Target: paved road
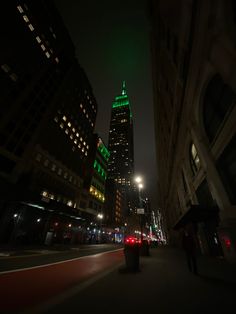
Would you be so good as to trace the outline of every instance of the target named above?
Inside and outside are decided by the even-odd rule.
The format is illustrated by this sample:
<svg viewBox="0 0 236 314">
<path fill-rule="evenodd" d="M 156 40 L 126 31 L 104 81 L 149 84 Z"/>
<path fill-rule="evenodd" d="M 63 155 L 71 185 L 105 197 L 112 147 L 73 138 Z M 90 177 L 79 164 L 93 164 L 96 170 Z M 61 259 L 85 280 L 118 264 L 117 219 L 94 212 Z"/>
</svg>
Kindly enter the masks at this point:
<svg viewBox="0 0 236 314">
<path fill-rule="evenodd" d="M 14 313 L 40 314 L 70 313 L 93 314 L 148 313 L 167 314 L 171 313 L 192 314 L 206 313 L 213 314 L 236 314 L 236 270 L 235 265 L 229 265 L 223 260 L 202 257 L 198 259 L 199 269 L 199 276 L 194 275 L 188 271 L 184 255 L 181 251 L 169 248 L 157 248 L 151 250 L 151 257 L 141 257 L 140 272 L 130 273 L 125 270 L 123 250 L 81 257 L 75 260 L 59 263 L 53 266 L 47 266 L 26 271 L 21 271 L 0 275 L 1 314 L 7 309 L 15 310 Z M 25 308 L 27 304 L 27 310 L 20 312 Z"/>
<path fill-rule="evenodd" d="M 95 254 L 86 255 L 78 257 L 78 256 L 66 261 L 60 261 L 52 264 L 37 266 L 30 268 L 1 272 L 0 275 L 0 291 L 1 301 L 0 312 L 3 313 L 10 311 L 18 313 L 22 310 L 45 302 L 49 299 L 62 294 L 76 285 L 81 284 L 89 280 L 95 280 L 99 276 L 103 275 L 119 265 L 123 260 L 123 249 L 114 250 Z M 30 312 L 34 313 L 34 309 Z"/>
<path fill-rule="evenodd" d="M 122 247 L 122 245 L 114 244 L 97 244 L 95 245 L 83 245 L 72 247 L 60 247 L 60 246 L 50 249 L 41 248 L 39 249 L 33 248 L 35 249 L 22 250 L 24 249 L 9 252 L 5 251 L 0 257 L 0 272 L 17 269 L 47 264 L 75 258 L 94 254 L 112 250 L 117 249 Z M 10 256 L 4 256 L 7 252 Z"/>
<path fill-rule="evenodd" d="M 137 273 L 129 273 L 122 270 L 115 270 L 105 277 L 88 286 L 83 289 L 74 290 L 74 295 L 62 302 L 57 306 L 41 308 L 41 313 L 51 314 L 58 313 L 72 313 L 93 314 L 97 313 L 110 314 L 126 313 L 133 314 L 145 313 L 166 314 L 174 313 L 189 314 L 203 314 L 207 313 L 211 314 L 231 314 L 236 313 L 236 277 L 235 266 L 229 265 L 222 260 L 199 258 L 199 269 L 200 275 L 196 276 L 188 271 L 185 258 L 181 251 L 167 248 L 151 249 L 151 257 L 141 257 L 141 271 Z"/>
</svg>

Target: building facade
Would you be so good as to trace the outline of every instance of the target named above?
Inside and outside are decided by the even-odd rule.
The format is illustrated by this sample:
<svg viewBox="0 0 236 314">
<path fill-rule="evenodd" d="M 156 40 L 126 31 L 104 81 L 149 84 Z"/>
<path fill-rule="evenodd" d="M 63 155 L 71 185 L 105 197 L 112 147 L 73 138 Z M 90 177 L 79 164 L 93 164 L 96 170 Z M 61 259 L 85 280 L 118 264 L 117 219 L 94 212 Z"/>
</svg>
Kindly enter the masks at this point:
<svg viewBox="0 0 236 314">
<path fill-rule="evenodd" d="M 236 32 L 236 9 L 234 1 L 212 1 L 197 0 L 177 2 L 170 0 L 166 1 L 150 1 L 151 39 L 154 99 L 155 124 L 158 171 L 158 200 L 162 215 L 164 219 L 169 242 L 174 243 L 178 242 L 181 229 L 188 228 L 196 234 L 201 251 L 206 254 L 215 255 L 223 255 L 228 259 L 235 259 L 236 253 L 236 154 L 236 105 L 236 81 L 235 76 L 236 62 L 235 36 Z"/>
<path fill-rule="evenodd" d="M 47 236 L 47 241 L 60 241 L 77 236 L 82 229 L 83 224 L 89 217 L 80 206 L 83 198 L 82 194 L 85 174 L 88 166 L 88 157 L 93 139 L 93 133 L 96 119 L 97 105 L 90 83 L 75 57 L 75 49 L 66 29 L 52 1 L 41 0 L 36 2 L 28 1 L 13 1 L 4 4 L 4 13 L 11 25 L 5 33 L 0 53 L 1 59 L 0 79 L 2 84 L 0 106 L 0 154 L 1 216 L 0 221 L 1 227 L 0 237 L 2 242 L 38 242 L 43 243 Z"/>
<path fill-rule="evenodd" d="M 123 82 L 121 95 L 118 95 L 115 99 L 112 105 L 111 117 L 109 133 L 108 148 L 110 153 L 110 157 L 108 165 L 108 178 L 114 181 L 121 186 L 122 190 L 126 193 L 127 205 L 127 215 L 131 209 L 132 210 L 133 177 L 134 169 L 134 159 L 133 136 L 133 119 L 129 99 L 126 90 L 125 82 Z"/>
</svg>

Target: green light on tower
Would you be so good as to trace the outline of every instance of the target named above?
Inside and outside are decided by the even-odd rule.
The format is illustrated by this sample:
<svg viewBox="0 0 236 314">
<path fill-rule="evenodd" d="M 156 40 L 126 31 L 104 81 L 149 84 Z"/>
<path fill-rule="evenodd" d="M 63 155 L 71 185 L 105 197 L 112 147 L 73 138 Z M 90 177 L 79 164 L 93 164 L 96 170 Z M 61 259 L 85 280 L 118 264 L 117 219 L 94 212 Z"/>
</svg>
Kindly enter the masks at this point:
<svg viewBox="0 0 236 314">
<path fill-rule="evenodd" d="M 115 97 L 115 100 L 112 105 L 112 108 L 117 108 L 125 106 L 128 106 L 130 111 L 130 116 L 132 119 L 132 115 L 131 108 L 127 93 L 126 92 L 126 84 L 124 80 L 122 83 L 122 91 L 121 95 Z"/>
</svg>

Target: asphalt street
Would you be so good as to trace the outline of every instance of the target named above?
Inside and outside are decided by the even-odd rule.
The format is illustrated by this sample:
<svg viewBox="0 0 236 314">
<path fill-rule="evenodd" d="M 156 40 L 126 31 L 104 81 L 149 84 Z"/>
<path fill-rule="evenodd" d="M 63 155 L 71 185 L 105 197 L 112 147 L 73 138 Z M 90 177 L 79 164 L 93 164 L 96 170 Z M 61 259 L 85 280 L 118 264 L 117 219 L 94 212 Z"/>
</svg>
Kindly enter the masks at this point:
<svg viewBox="0 0 236 314">
<path fill-rule="evenodd" d="M 48 264 L 79 257 L 86 256 L 117 249 L 122 247 L 122 245 L 114 244 L 97 244 L 93 245 L 88 245 L 72 246 L 68 247 L 64 246 L 60 246 L 48 248 L 42 248 L 22 249 L 7 251 L 0 250 L 1 255 L 0 258 L 0 272 L 42 265 Z"/>
<path fill-rule="evenodd" d="M 197 276 L 189 272 L 184 255 L 180 250 L 168 248 L 151 249 L 151 257 L 141 257 L 140 266 L 140 272 L 134 273 L 126 272 L 124 266 L 120 267 L 102 278 L 86 286 L 82 289 L 74 288 L 74 295 L 64 300 L 56 306 L 41 308 L 41 313 L 53 314 L 56 313 L 108 313 L 156 313 L 160 314 L 175 313 L 189 314 L 196 313 L 218 313 L 231 314 L 235 313 L 236 303 L 236 272 L 235 265 L 229 265 L 223 260 L 212 258 L 199 257 L 198 261 L 199 275 Z"/>
</svg>

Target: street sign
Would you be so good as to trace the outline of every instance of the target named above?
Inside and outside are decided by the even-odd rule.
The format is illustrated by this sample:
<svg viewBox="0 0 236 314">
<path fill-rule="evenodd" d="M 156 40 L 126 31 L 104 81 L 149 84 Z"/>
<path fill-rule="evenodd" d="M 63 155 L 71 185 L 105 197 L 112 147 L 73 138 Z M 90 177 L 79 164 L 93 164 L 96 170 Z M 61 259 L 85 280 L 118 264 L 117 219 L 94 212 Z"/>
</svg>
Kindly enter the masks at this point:
<svg viewBox="0 0 236 314">
<path fill-rule="evenodd" d="M 144 208 L 137 208 L 137 214 L 144 214 Z"/>
</svg>

